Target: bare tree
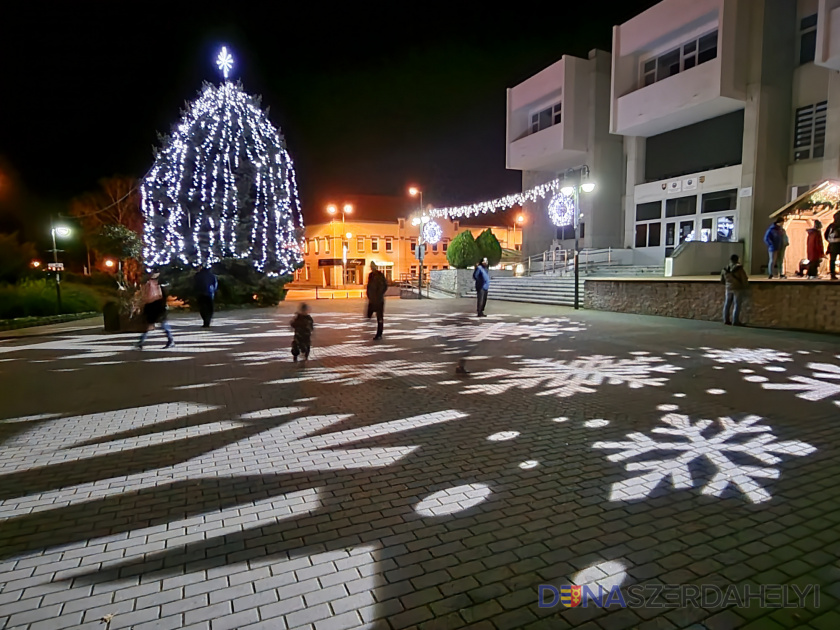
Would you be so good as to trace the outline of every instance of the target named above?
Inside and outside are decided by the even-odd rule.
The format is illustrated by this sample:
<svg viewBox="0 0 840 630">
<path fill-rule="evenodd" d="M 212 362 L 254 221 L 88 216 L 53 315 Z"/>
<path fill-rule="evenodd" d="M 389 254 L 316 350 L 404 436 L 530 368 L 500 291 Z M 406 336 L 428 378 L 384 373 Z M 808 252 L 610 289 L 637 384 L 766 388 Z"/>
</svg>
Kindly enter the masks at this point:
<svg viewBox="0 0 840 630">
<path fill-rule="evenodd" d="M 79 219 L 81 224 L 87 235 L 92 235 L 105 225 L 122 225 L 139 234 L 142 232 L 143 222 L 142 215 L 140 211 L 140 198 L 136 179 L 123 176 L 116 176 L 100 180 L 100 189 L 94 192 L 87 193 L 71 201 L 70 214 Z"/>
</svg>

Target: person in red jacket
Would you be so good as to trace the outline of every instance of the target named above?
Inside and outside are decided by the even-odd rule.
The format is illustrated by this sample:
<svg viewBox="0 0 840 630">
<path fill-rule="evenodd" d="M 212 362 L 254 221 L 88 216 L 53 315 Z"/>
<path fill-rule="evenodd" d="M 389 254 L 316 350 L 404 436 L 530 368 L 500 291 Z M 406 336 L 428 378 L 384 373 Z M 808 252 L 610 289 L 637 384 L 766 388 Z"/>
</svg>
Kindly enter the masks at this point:
<svg viewBox="0 0 840 630">
<path fill-rule="evenodd" d="M 818 272 L 821 262 L 825 255 L 824 245 L 822 232 L 822 223 L 818 220 L 814 220 L 813 227 L 807 230 L 807 238 L 806 255 L 808 259 L 808 263 L 807 272 L 808 278 L 814 279 L 818 276 Z"/>
</svg>

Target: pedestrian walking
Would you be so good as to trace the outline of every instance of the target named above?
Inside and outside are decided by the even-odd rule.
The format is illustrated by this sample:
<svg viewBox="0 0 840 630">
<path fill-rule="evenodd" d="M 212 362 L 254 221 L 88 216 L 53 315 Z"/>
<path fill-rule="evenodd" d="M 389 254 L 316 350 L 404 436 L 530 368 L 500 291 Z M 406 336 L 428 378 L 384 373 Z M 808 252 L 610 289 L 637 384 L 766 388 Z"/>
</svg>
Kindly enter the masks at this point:
<svg viewBox="0 0 840 630">
<path fill-rule="evenodd" d="M 483 317 L 487 316 L 484 312 L 485 308 L 490 284 L 489 267 L 489 263 L 487 258 L 483 258 L 480 264 L 476 266 L 473 275 L 477 298 L 477 317 Z"/>
<path fill-rule="evenodd" d="M 314 329 L 314 322 L 309 313 L 309 309 L 307 304 L 301 302 L 290 324 L 294 332 L 291 350 L 294 362 L 297 362 L 299 355 L 303 354 L 304 360 L 308 360 L 311 349 L 311 336 Z"/>
<path fill-rule="evenodd" d="M 781 217 L 775 220 L 768 228 L 763 239 L 767 247 L 769 260 L 768 267 L 768 276 L 771 280 L 778 271 L 779 276 L 783 278 L 782 267 L 782 255 L 784 250 L 787 237 L 782 225 L 784 221 Z"/>
<path fill-rule="evenodd" d="M 209 328 L 214 312 L 214 304 L 215 294 L 218 288 L 218 279 L 207 266 L 202 265 L 194 279 L 196 293 L 198 302 L 199 310 L 203 323 L 203 328 Z"/>
<path fill-rule="evenodd" d="M 167 314 L 166 298 L 159 283 L 159 273 L 155 272 L 151 274 L 141 289 L 141 298 L 143 306 L 143 314 L 148 328 L 142 334 L 136 345 L 137 349 L 141 349 L 150 331 L 154 329 L 156 324 L 160 324 L 168 340 L 164 348 L 169 348 L 175 345 L 170 326 L 166 320 Z"/>
<path fill-rule="evenodd" d="M 740 312 L 749 281 L 747 274 L 742 265 L 737 254 L 733 254 L 730 259 L 730 264 L 721 271 L 721 282 L 725 284 L 725 301 L 723 311 L 723 320 L 725 325 L 743 326 L 740 320 Z"/>
<path fill-rule="evenodd" d="M 367 318 L 370 319 L 375 312 L 377 323 L 377 330 L 373 340 L 380 340 L 383 334 L 384 320 L 384 307 L 385 295 L 387 291 L 387 281 L 383 273 L 379 271 L 375 262 L 371 262 L 370 265 L 371 272 L 369 273 L 366 291 L 368 301 Z"/>
<path fill-rule="evenodd" d="M 830 276 L 833 281 L 837 279 L 836 263 L 839 255 L 840 257 L 840 212 L 834 214 L 832 223 L 826 228 L 825 235 L 825 239 L 828 243 L 829 265 Z"/>
<path fill-rule="evenodd" d="M 825 253 L 822 231 L 822 223 L 815 219 L 812 227 L 807 230 L 806 253 L 808 262 L 807 267 L 807 278 L 812 279 L 817 278 L 820 266 Z"/>
</svg>

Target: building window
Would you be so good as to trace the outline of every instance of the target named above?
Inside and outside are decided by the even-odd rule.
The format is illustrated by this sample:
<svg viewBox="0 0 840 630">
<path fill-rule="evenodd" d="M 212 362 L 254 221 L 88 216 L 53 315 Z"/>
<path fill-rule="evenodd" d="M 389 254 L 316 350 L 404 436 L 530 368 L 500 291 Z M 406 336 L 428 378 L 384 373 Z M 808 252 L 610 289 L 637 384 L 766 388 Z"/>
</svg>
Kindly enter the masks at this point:
<svg viewBox="0 0 840 630">
<path fill-rule="evenodd" d="M 658 247 L 661 243 L 661 222 L 653 222 L 651 223 L 641 223 L 636 225 L 635 248 L 652 247 Z"/>
<path fill-rule="evenodd" d="M 432 252 L 434 253 L 438 253 L 438 244 L 436 243 L 435 242 L 432 246 Z"/>
<path fill-rule="evenodd" d="M 559 124 L 562 120 L 562 103 L 557 103 L 551 106 L 531 115 L 531 135 L 552 126 Z"/>
<path fill-rule="evenodd" d="M 317 256 L 319 253 L 319 240 L 316 238 L 313 239 L 314 252 Z"/>
<path fill-rule="evenodd" d="M 310 248 L 309 241 L 308 239 L 304 239 L 304 254 L 307 255 L 310 253 Z"/>
<path fill-rule="evenodd" d="M 410 245 L 411 253 L 414 254 L 416 253 L 417 242 L 417 238 L 411 238 L 410 241 Z"/>
<path fill-rule="evenodd" d="M 556 233 L 556 240 L 565 240 L 574 239 L 575 235 L 575 230 L 574 226 L 562 226 L 557 228 Z"/>
<path fill-rule="evenodd" d="M 410 273 L 412 277 L 416 277 L 417 275 L 417 266 L 415 265 L 411 265 L 410 269 Z"/>
<path fill-rule="evenodd" d="M 393 239 L 390 237 L 386 237 L 385 240 L 385 252 L 389 253 L 393 251 Z"/>
<path fill-rule="evenodd" d="M 324 239 L 324 253 L 329 255 L 330 251 L 330 240 L 327 236 Z"/>
<path fill-rule="evenodd" d="M 433 265 L 431 269 L 432 270 L 438 270 L 438 266 L 437 265 Z"/>
<path fill-rule="evenodd" d="M 305 278 L 308 282 L 309 281 L 311 277 L 311 269 L 309 265 L 305 265 Z"/>
<path fill-rule="evenodd" d="M 717 47 L 718 31 L 715 30 L 655 58 L 643 60 L 641 70 L 643 87 L 647 86 L 716 58 L 717 54 Z"/>
<path fill-rule="evenodd" d="M 379 252 L 379 238 L 377 237 L 371 237 L 371 252 Z"/>
<path fill-rule="evenodd" d="M 815 60 L 817 30 L 817 14 L 813 14 L 802 19 L 800 23 L 800 41 L 799 64 L 806 64 Z"/>
<path fill-rule="evenodd" d="M 447 252 L 448 246 L 448 239 L 444 239 L 442 242 L 442 252 L 445 253 Z"/>
<path fill-rule="evenodd" d="M 703 194 L 701 200 L 701 213 L 709 213 L 735 210 L 737 205 L 737 188 L 727 190 Z"/>
<path fill-rule="evenodd" d="M 656 201 L 654 202 L 649 202 L 636 205 L 636 221 L 644 221 L 656 219 L 661 219 L 662 205 L 661 201 Z"/>
<path fill-rule="evenodd" d="M 825 148 L 826 119 L 827 101 L 823 101 L 814 105 L 802 107 L 796 110 L 794 139 L 794 161 L 823 157 Z"/>
<path fill-rule="evenodd" d="M 357 252 L 362 254 L 365 250 L 365 238 L 362 236 L 358 236 L 357 239 Z"/>
<path fill-rule="evenodd" d="M 686 197 L 681 197 L 666 200 L 665 215 L 667 217 L 687 216 L 696 214 L 697 196 L 688 196 Z"/>
</svg>

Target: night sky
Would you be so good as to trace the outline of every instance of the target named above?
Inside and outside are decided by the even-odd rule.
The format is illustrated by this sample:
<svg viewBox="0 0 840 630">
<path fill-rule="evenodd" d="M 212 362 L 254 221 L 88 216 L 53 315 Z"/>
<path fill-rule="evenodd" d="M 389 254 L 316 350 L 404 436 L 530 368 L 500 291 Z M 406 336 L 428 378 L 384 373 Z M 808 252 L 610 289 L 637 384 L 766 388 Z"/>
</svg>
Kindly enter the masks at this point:
<svg viewBox="0 0 840 630">
<path fill-rule="evenodd" d="M 621 2 L 570 2 L 509 4 L 497 11 L 491 3 L 349 3 L 293 2 L 74 2 L 30 2 L 4 8 L 0 39 L 3 63 L 0 99 L 0 168 L 6 183 L 15 171 L 29 197 L 39 199 L 29 214 L 59 207 L 73 196 L 95 188 L 98 178 L 115 174 L 141 176 L 150 168 L 158 132 L 168 132 L 185 101 L 193 99 L 203 80 L 219 81 L 214 61 L 219 47 L 226 43 L 236 59 L 234 74 L 249 92 L 260 94 L 274 124 L 281 127 L 295 162 L 306 217 L 318 217 L 326 200 L 346 194 L 403 195 L 408 184 L 415 183 L 424 188 L 426 201 L 438 206 L 482 200 L 519 190 L 521 175 L 504 167 L 505 91 L 568 53 L 584 57 L 591 48 L 610 49 L 612 26 L 655 4 L 655 0 Z"/>
</svg>

